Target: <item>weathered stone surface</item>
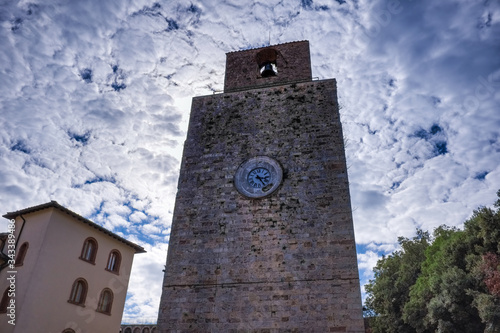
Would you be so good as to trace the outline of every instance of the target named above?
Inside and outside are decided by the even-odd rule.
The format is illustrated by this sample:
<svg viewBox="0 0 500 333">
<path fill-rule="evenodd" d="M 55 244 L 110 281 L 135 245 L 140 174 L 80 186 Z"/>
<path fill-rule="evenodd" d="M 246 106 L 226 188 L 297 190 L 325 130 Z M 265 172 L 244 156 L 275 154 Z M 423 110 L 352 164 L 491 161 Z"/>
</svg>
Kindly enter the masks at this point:
<svg viewBox="0 0 500 333">
<path fill-rule="evenodd" d="M 282 44 L 275 46 L 228 53 L 226 59 L 226 65 L 224 91 L 229 92 L 240 90 L 293 82 L 306 81 L 310 81 L 312 77 L 309 48 L 309 41 L 302 41 Z M 258 53 L 267 49 L 271 49 L 276 50 L 277 55 L 276 64 L 278 72 L 277 76 L 263 78 L 260 74 L 260 70 L 258 62 Z"/>
<path fill-rule="evenodd" d="M 350 200 L 342 132 L 338 110 L 335 80 L 324 80 L 280 85 L 193 98 L 188 136 L 185 143 L 158 322 L 160 332 L 364 332 Z M 271 157 L 280 163 L 284 172 L 284 179 L 280 188 L 268 197 L 257 199 L 248 199 L 239 194 L 233 184 L 233 177 L 239 165 L 250 158 L 263 155 Z"/>
</svg>

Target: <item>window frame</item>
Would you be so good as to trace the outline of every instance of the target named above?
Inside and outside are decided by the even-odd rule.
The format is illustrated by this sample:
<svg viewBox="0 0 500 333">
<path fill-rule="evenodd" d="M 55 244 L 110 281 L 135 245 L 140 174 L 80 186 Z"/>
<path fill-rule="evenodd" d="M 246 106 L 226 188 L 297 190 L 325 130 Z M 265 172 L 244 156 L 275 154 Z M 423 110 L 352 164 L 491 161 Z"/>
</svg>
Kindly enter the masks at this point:
<svg viewBox="0 0 500 333">
<path fill-rule="evenodd" d="M 88 285 L 87 281 L 83 278 L 77 278 L 73 283 L 68 301 L 68 303 L 74 304 L 80 306 L 85 307 L 85 303 L 88 290 Z M 82 291 L 80 292 L 79 293 L 77 289 L 80 282 L 82 286 Z M 77 298 L 78 294 L 81 296 Z"/>
<path fill-rule="evenodd" d="M 111 289 L 107 288 L 104 288 L 100 293 L 98 305 L 96 311 L 104 314 L 111 315 L 112 308 L 113 304 L 114 295 Z M 105 300 L 104 298 L 107 293 L 109 295 L 109 299 L 106 307 Z"/>
<path fill-rule="evenodd" d="M 108 258 L 107 264 L 105 270 L 117 274 L 119 274 L 120 267 L 121 263 L 121 259 L 122 257 L 120 251 L 114 249 L 110 251 Z M 113 261 L 111 260 L 114 259 Z"/>
<path fill-rule="evenodd" d="M 92 237 L 87 237 L 89 238 L 85 239 L 79 259 L 95 265 L 95 261 L 97 254 L 98 246 L 98 242 Z M 88 248 L 88 244 L 90 244 L 93 243 L 94 248 L 95 249 L 91 250 L 90 255 L 88 254 L 89 250 Z"/>
<path fill-rule="evenodd" d="M 22 266 L 23 265 L 26 254 L 29 247 L 29 242 L 24 242 L 19 248 L 19 249 L 17 252 L 17 253 L 14 265 L 16 267 Z"/>
</svg>

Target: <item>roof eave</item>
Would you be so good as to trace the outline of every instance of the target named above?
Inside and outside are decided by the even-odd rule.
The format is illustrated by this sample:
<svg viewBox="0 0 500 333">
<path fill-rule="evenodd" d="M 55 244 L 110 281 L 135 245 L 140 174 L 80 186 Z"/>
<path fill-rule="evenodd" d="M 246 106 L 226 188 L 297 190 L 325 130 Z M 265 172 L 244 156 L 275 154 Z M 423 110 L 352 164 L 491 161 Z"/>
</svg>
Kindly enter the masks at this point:
<svg viewBox="0 0 500 333">
<path fill-rule="evenodd" d="M 134 249 L 136 253 L 144 253 L 146 252 L 143 247 L 142 247 L 119 236 L 105 228 L 95 223 L 68 209 L 61 205 L 56 201 L 52 201 L 39 205 L 27 208 L 13 212 L 9 212 L 3 215 L 4 218 L 9 219 L 13 219 L 18 216 L 42 210 L 53 207 L 58 209 L 63 212 L 88 225 L 93 227 L 107 235 L 121 242 Z"/>
</svg>

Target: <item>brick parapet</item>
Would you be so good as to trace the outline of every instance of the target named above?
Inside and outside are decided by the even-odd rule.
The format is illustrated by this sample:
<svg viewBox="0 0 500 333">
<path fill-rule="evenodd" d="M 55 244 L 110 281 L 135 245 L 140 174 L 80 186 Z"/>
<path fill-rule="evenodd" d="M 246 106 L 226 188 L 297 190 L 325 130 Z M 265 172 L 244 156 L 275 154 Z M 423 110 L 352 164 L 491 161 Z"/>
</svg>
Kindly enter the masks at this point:
<svg viewBox="0 0 500 333">
<path fill-rule="evenodd" d="M 294 82 L 312 81 L 309 45 L 309 41 L 298 41 L 278 45 L 227 53 L 226 56 L 226 66 L 224 88 L 224 92 L 230 92 L 261 87 L 267 87 Z M 276 50 L 277 54 L 276 64 L 278 73 L 276 76 L 263 78 L 260 74 L 260 70 L 257 59 L 257 54 L 262 51 L 269 49 Z"/>
</svg>

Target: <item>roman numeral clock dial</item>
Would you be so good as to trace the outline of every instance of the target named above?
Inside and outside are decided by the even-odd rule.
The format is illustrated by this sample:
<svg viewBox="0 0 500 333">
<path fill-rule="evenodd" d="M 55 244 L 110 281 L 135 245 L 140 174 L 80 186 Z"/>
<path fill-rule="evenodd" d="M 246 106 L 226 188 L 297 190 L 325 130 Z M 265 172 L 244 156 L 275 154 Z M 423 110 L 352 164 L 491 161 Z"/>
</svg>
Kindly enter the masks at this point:
<svg viewBox="0 0 500 333">
<path fill-rule="evenodd" d="M 263 168 L 258 168 L 253 170 L 252 170 L 248 176 L 248 183 L 255 188 L 263 188 L 270 184 L 270 173 L 267 169 Z"/>
<path fill-rule="evenodd" d="M 236 189 L 243 195 L 250 198 L 260 198 L 271 194 L 278 188 L 281 183 L 283 174 L 280 164 L 275 160 L 266 156 L 259 156 L 250 159 L 241 164 L 237 170 L 235 176 L 234 181 Z"/>
</svg>

